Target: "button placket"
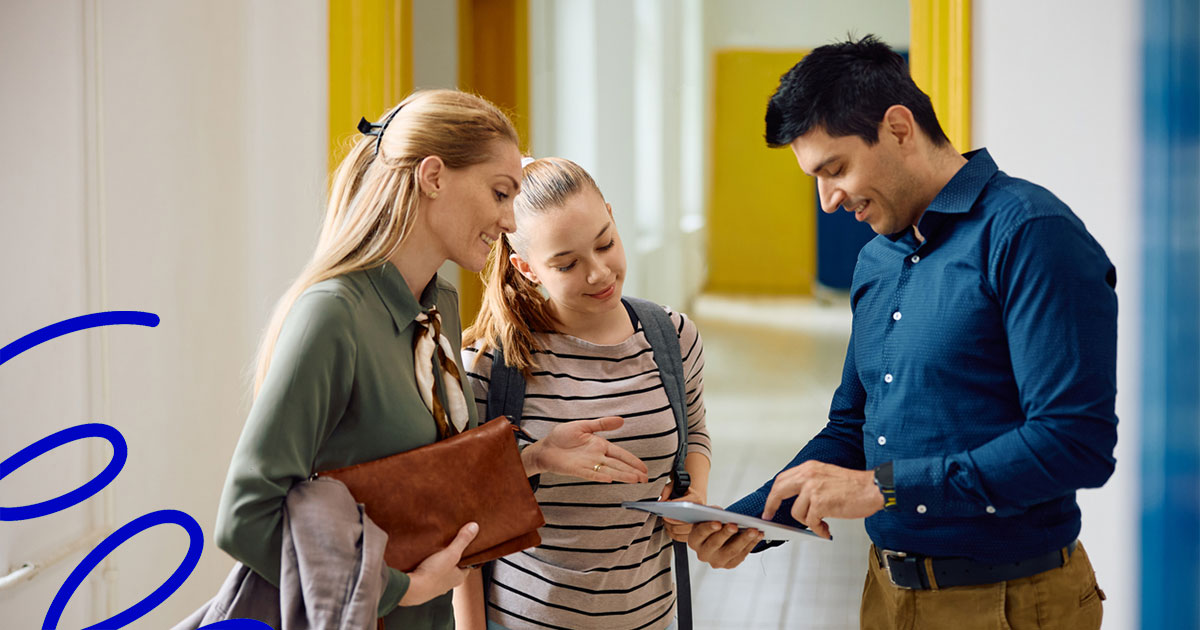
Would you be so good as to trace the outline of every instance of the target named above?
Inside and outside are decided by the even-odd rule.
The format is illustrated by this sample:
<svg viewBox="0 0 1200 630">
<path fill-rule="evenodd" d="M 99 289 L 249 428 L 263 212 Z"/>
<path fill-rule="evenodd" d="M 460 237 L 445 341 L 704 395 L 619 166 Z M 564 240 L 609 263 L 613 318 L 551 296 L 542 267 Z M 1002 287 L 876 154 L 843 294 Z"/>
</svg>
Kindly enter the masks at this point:
<svg viewBox="0 0 1200 630">
<path fill-rule="evenodd" d="M 884 340 L 882 346 L 882 367 L 884 371 L 883 380 L 885 384 L 891 384 L 895 377 L 889 369 L 892 361 L 892 350 L 893 342 L 892 335 L 896 332 L 895 325 L 903 316 L 900 308 L 911 271 L 911 265 L 904 264 L 905 259 L 901 259 L 902 267 L 900 274 L 893 296 L 891 314 L 891 319 L 888 323 L 884 332 Z"/>
</svg>

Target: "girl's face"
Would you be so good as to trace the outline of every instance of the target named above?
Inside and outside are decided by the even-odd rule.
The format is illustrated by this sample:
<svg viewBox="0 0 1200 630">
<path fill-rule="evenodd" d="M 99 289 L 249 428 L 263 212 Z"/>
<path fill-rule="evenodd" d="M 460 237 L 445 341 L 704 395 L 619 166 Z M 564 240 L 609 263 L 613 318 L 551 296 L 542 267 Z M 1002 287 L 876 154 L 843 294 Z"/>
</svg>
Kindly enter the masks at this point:
<svg viewBox="0 0 1200 630">
<path fill-rule="evenodd" d="M 619 305 L 626 268 L 624 250 L 612 216 L 611 208 L 595 190 L 584 190 L 570 197 L 564 207 L 522 218 L 519 228 L 526 246 L 526 258 L 514 253 L 510 259 L 515 267 L 530 280 L 543 286 L 559 317 L 572 314 L 587 315 L 603 313 Z"/>
<path fill-rule="evenodd" d="M 510 142 L 500 141 L 493 145 L 491 159 L 463 169 L 438 168 L 435 176 L 422 182 L 423 194 L 427 195 L 432 191 L 437 192 L 437 199 L 425 199 L 434 244 L 447 259 L 472 272 L 478 272 L 483 268 L 492 244 L 505 232 L 514 231 L 513 199 L 517 194 L 521 177 L 521 158 L 517 147 Z"/>
</svg>

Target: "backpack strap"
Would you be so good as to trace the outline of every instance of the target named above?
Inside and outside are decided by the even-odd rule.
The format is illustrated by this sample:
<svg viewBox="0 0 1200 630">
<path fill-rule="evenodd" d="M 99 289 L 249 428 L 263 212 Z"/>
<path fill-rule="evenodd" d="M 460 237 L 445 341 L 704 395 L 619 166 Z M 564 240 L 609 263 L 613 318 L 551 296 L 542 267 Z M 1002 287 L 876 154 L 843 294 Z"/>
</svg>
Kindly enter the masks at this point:
<svg viewBox="0 0 1200 630">
<path fill-rule="evenodd" d="M 623 297 L 635 313 L 642 325 L 644 333 L 652 349 L 665 391 L 675 417 L 679 439 L 679 444 L 672 473 L 673 489 L 671 497 L 683 496 L 690 484 L 690 478 L 684 467 L 688 444 L 687 438 L 688 434 L 683 364 L 677 331 L 669 316 L 660 305 L 640 298 Z"/>
<path fill-rule="evenodd" d="M 630 307 L 641 323 L 645 335 L 652 349 L 664 388 L 676 420 L 679 443 L 672 473 L 673 489 L 670 498 L 676 498 L 685 494 L 690 484 L 690 478 L 684 466 L 688 445 L 684 370 L 678 333 L 671 319 L 660 305 L 640 298 L 622 297 L 623 301 Z M 676 586 L 676 599 L 677 627 L 681 630 L 692 630 L 691 594 L 687 544 L 676 541 L 673 545 Z"/>
<path fill-rule="evenodd" d="M 519 428 L 522 420 L 526 383 L 524 377 L 520 371 L 505 364 L 503 348 L 498 339 L 493 352 L 493 360 L 488 389 L 487 412 L 487 421 L 503 415 Z"/>
</svg>

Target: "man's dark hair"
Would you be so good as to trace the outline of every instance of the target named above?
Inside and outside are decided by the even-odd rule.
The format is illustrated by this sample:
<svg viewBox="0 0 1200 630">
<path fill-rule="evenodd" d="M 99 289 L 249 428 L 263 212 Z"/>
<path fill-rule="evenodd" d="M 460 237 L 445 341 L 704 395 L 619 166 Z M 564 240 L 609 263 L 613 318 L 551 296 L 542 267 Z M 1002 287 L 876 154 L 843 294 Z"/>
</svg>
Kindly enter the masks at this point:
<svg viewBox="0 0 1200 630">
<path fill-rule="evenodd" d="M 936 146 L 943 146 L 949 142 L 938 122 L 929 97 L 916 86 L 911 77 L 904 59 L 873 35 L 868 35 L 857 41 L 846 41 L 816 48 L 781 77 L 780 85 L 769 101 L 765 119 L 767 144 L 774 148 L 787 146 L 798 137 L 818 126 L 832 137 L 859 136 L 870 146 L 878 142 L 878 127 L 887 109 L 894 105 L 903 105 L 911 111 L 917 124 Z"/>
</svg>

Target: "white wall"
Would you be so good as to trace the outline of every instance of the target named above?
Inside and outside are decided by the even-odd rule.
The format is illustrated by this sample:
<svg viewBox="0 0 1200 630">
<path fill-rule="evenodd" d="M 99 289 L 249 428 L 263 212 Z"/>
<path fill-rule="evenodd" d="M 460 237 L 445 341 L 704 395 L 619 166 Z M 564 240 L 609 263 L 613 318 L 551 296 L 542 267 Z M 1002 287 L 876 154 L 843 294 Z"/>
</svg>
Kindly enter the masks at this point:
<svg viewBox="0 0 1200 630">
<path fill-rule="evenodd" d="M 162 324 L 154 329 L 126 327 L 79 333 L 38 348 L 0 368 L 0 419 L 5 455 L 59 429 L 91 420 L 110 423 L 122 431 L 129 445 L 129 461 L 109 492 L 109 515 L 102 497 L 50 517 L 0 528 L 0 571 L 46 557 L 92 526 L 118 527 L 154 509 L 179 509 L 195 517 L 207 535 L 201 564 L 182 589 L 135 627 L 168 627 L 214 593 L 232 562 L 210 541 L 218 494 L 248 406 L 247 368 L 270 306 L 302 264 L 316 238 L 325 176 L 325 8 L 323 3 L 255 2 L 156 3 L 131 0 L 41 2 L 5 2 L 0 10 L 0 81 L 5 86 L 0 121 L 7 148 L 0 152 L 0 223 L 6 241 L 0 251 L 1 345 L 48 323 L 100 309 L 134 309 L 158 313 Z M 119 612 L 157 588 L 183 559 L 187 539 L 180 528 L 161 525 L 138 536 L 112 554 L 109 585 L 94 577 L 69 604 L 63 627 L 81 627 Z M 80 444 L 60 449 L 2 482 L 5 506 L 48 498 L 81 484 L 109 460 L 108 447 Z M 38 627 L 60 582 L 84 554 L 80 551 L 35 579 L 0 594 L 0 615 L 6 627 Z"/>
<path fill-rule="evenodd" d="M 1117 630 L 1137 628 L 1139 533 L 1139 455 L 1141 294 L 1140 223 L 1140 100 L 1142 91 L 1140 60 L 1140 12 L 1137 3 L 1125 0 L 1041 2 L 1034 0 L 976 0 L 974 4 L 974 146 L 986 146 L 1004 172 L 1045 185 L 1072 208 L 1107 252 L 1118 271 L 1119 322 L 1117 411 L 1119 418 L 1116 473 L 1102 489 L 1080 492 L 1083 521 L 1082 540 L 1087 547 L 1106 595 L 1104 628 Z"/>
<path fill-rule="evenodd" d="M 873 33 L 895 49 L 907 48 L 909 40 L 908 2 L 904 0 L 846 0 L 838 2 L 825 2 L 817 0 L 704 0 L 708 39 L 712 48 L 810 48 L 846 39 L 848 34 L 858 37 Z"/>
<path fill-rule="evenodd" d="M 412 0 L 412 68 L 414 89 L 456 88 L 458 84 L 458 58 L 457 3 L 443 0 Z M 459 287 L 461 267 L 450 261 L 446 261 L 439 270 L 439 276 Z"/>
</svg>

